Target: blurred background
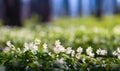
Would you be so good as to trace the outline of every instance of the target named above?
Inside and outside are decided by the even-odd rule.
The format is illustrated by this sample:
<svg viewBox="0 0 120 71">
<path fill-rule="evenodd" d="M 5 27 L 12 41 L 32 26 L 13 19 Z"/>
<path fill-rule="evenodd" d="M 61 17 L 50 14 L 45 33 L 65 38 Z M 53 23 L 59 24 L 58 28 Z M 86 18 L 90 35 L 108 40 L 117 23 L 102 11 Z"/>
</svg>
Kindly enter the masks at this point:
<svg viewBox="0 0 120 71">
<path fill-rule="evenodd" d="M 32 18 L 33 16 L 37 16 L 37 18 L 38 18 L 40 22 L 48 22 L 56 18 L 63 17 L 68 17 L 72 18 L 81 17 L 85 17 L 94 16 L 100 19 L 103 16 L 112 16 L 116 14 L 120 14 L 120 0 L 0 0 L 0 18 L 3 22 L 6 25 L 10 25 L 12 21 L 13 26 L 14 25 L 16 25 L 21 26 L 22 24 L 21 25 L 21 20 L 26 20 Z"/>
<path fill-rule="evenodd" d="M 8 40 L 12 41 L 17 47 L 23 47 L 24 42 L 28 42 L 33 41 L 37 38 L 46 43 L 48 43 L 49 46 L 53 46 L 55 40 L 60 40 L 64 46 L 68 47 L 69 46 L 76 47 L 75 49 L 80 46 L 87 48 L 87 47 L 91 46 L 95 48 L 95 49 L 100 48 L 102 48 L 107 49 L 111 51 L 119 46 L 120 46 L 120 19 L 119 21 L 120 15 L 120 0 L 0 0 L 0 48 L 4 48 L 3 47 Z"/>
</svg>

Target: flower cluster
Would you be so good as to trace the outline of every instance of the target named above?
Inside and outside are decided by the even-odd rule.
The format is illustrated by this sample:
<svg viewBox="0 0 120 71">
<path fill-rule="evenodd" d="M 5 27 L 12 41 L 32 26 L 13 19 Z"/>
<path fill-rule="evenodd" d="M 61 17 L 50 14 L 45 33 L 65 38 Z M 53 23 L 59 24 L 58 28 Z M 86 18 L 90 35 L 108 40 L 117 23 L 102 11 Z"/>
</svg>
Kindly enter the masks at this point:
<svg viewBox="0 0 120 71">
<path fill-rule="evenodd" d="M 65 47 L 62 45 L 61 44 L 60 40 L 56 40 L 58 41 L 55 41 L 55 46 L 50 49 L 49 47 L 48 49 L 48 45 L 46 43 L 42 44 L 43 48 L 42 46 L 43 50 L 43 52 L 46 52 L 50 54 L 51 52 L 50 53 L 51 49 L 55 54 L 65 53 L 63 54 L 71 55 L 73 58 L 74 56 L 78 59 L 80 59 L 82 54 L 85 54 L 83 52 L 83 48 L 82 47 L 78 47 L 75 51 L 73 48 L 74 47 Z M 24 43 L 24 47 L 22 51 L 23 52 L 25 52 L 29 50 L 33 53 L 39 52 L 38 51 L 38 49 L 41 41 L 37 39 L 33 42 L 29 43 Z M 16 48 L 11 42 L 12 41 L 7 41 L 6 44 L 8 46 L 3 49 L 4 52 L 8 52 L 11 50 L 17 51 L 15 50 L 20 51 L 22 50 L 20 48 Z M 91 46 L 86 49 L 86 54 L 91 57 L 94 57 L 95 55 L 94 51 L 93 53 L 93 49 Z M 96 50 L 96 54 L 98 55 L 102 55 L 103 56 L 107 55 L 108 52 L 106 52 L 108 51 L 100 48 Z M 113 56 L 118 56 L 119 60 L 120 58 L 120 47 L 119 47 L 114 51 L 112 52 Z"/>
<path fill-rule="evenodd" d="M 107 51 L 105 50 L 103 50 L 100 48 L 95 52 L 99 55 L 107 55 Z"/>
<path fill-rule="evenodd" d="M 112 55 L 113 53 L 113 55 L 118 57 L 119 60 L 120 58 L 120 47 L 119 47 L 114 51 L 113 51 Z"/>
<path fill-rule="evenodd" d="M 61 52 L 65 52 L 65 48 L 62 46 L 60 41 L 58 40 L 56 41 L 55 42 L 55 47 L 53 49 L 56 54 L 60 53 Z"/>
<path fill-rule="evenodd" d="M 76 58 L 79 59 L 81 58 L 81 53 L 83 52 L 83 48 L 82 47 L 78 47 L 76 51 L 77 53 L 76 54 Z"/>
<path fill-rule="evenodd" d="M 23 52 L 25 52 L 29 50 L 31 50 L 32 53 L 36 53 L 38 50 L 38 46 L 37 46 L 33 43 L 25 43 L 24 45 L 25 49 L 24 47 Z"/>
<path fill-rule="evenodd" d="M 88 47 L 86 50 L 87 55 L 91 56 L 89 57 L 94 57 L 95 54 L 93 52 L 93 48 L 92 47 Z"/>
<path fill-rule="evenodd" d="M 19 63 L 18 65 L 24 65 L 20 63 L 22 63 L 23 61 L 23 63 L 27 63 L 25 68 L 29 70 L 32 67 L 30 66 L 36 67 L 33 65 L 35 65 L 39 68 L 43 69 L 43 66 L 47 68 L 46 69 L 50 68 L 45 66 L 50 66 L 51 68 L 51 66 L 56 69 L 54 66 L 58 65 L 58 70 L 63 70 L 63 69 L 67 70 L 71 69 L 71 66 L 73 66 L 73 70 L 79 69 L 79 66 L 82 67 L 87 67 L 83 65 L 86 64 L 88 64 L 89 67 L 89 63 L 95 65 L 93 66 L 97 67 L 97 65 L 101 65 L 100 66 L 105 68 L 108 62 L 106 61 L 109 61 L 109 57 L 105 59 L 105 57 L 103 57 L 108 55 L 108 51 L 104 49 L 102 49 L 100 48 L 95 51 L 93 51 L 93 47 L 91 47 L 91 46 L 84 50 L 84 48 L 80 47 L 79 47 L 76 49 L 75 49 L 72 47 L 65 47 L 61 44 L 60 40 L 55 41 L 55 42 L 54 46 L 50 48 L 46 43 L 40 43 L 42 42 L 38 39 L 37 38 L 34 42 L 28 43 L 24 43 L 24 47 L 23 49 L 17 48 L 10 42 L 12 41 L 7 41 L 6 43 L 7 45 L 8 46 L 3 49 L 3 54 L 6 53 L 4 54 L 8 53 L 13 56 L 13 60 L 14 60 L 18 61 L 17 63 Z M 110 62 L 113 58 L 113 63 L 115 64 L 120 60 L 120 49 L 119 47 L 114 51 L 112 52 L 113 56 L 117 56 L 117 59 L 116 57 L 112 57 L 110 60 Z M 114 59 L 115 60 L 118 61 L 115 63 Z M 2 62 L 4 66 L 4 64 L 6 62 Z M 2 59 L 3 56 L 0 57 Z M 14 61 L 13 62 L 12 64 L 14 64 Z M 22 61 L 19 62 L 19 61 L 20 60 Z M 84 68 L 86 69 L 88 68 Z M 41 45 L 43 46 L 40 46 Z M 81 66 L 82 65 L 84 66 Z"/>
</svg>

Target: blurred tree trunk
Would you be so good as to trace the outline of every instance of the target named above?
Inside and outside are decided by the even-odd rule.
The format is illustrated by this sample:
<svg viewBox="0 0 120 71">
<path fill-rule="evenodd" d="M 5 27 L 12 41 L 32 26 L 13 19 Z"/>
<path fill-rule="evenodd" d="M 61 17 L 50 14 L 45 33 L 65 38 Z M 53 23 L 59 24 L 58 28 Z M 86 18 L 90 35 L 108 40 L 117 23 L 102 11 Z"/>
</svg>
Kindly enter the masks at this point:
<svg viewBox="0 0 120 71">
<path fill-rule="evenodd" d="M 115 12 L 116 14 L 120 14 L 120 1 L 119 0 L 115 0 L 115 10 L 116 8 Z"/>
<path fill-rule="evenodd" d="M 4 16 L 3 21 L 4 25 L 13 26 L 22 26 L 21 21 L 20 12 L 21 14 L 20 7 L 20 0 L 4 0 L 4 5 L 5 7 L 4 12 Z"/>
<path fill-rule="evenodd" d="M 97 7 L 96 18 L 97 16 L 100 20 L 102 16 L 102 0 L 97 0 Z"/>
<path fill-rule="evenodd" d="M 21 16 L 22 20 L 25 20 L 30 18 L 31 14 L 31 0 L 21 0 L 22 4 L 21 2 Z"/>
<path fill-rule="evenodd" d="M 31 1 L 32 7 L 31 5 L 32 12 L 38 15 L 39 15 L 40 18 L 40 22 L 49 22 L 51 19 L 51 9 L 50 0 L 33 0 Z"/>
<path fill-rule="evenodd" d="M 49 22 L 51 19 L 51 11 L 50 0 L 40 0 L 39 7 L 40 10 L 39 13 L 41 20 L 41 22 Z"/>
<path fill-rule="evenodd" d="M 91 5 L 90 4 L 91 0 L 81 0 L 81 6 L 82 12 L 81 10 L 82 16 L 90 16 L 91 14 L 91 8 L 90 10 L 91 6 L 90 8 Z"/>
<path fill-rule="evenodd" d="M 3 0 L 0 0 L 0 19 L 3 19 L 3 12 L 4 8 L 3 4 Z"/>
<path fill-rule="evenodd" d="M 52 4 L 51 3 L 52 8 L 52 12 L 54 17 L 59 17 L 64 15 L 64 11 L 65 5 L 64 3 L 65 1 L 68 6 L 67 2 L 68 4 L 67 0 L 51 0 Z"/>
</svg>

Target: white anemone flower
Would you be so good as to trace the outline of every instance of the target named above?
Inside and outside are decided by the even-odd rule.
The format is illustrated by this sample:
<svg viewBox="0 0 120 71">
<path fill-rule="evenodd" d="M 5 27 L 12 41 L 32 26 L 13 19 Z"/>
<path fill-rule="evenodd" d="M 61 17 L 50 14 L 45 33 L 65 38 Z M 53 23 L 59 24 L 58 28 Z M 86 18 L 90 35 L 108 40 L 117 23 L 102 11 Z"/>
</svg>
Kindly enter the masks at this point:
<svg viewBox="0 0 120 71">
<path fill-rule="evenodd" d="M 101 54 L 101 49 L 99 49 L 101 48 L 97 49 L 96 53 L 99 55 Z"/>
<path fill-rule="evenodd" d="M 94 55 L 93 50 L 91 47 L 88 47 L 86 50 L 87 55 L 91 56 L 89 57 L 94 57 L 95 53 Z"/>
<path fill-rule="evenodd" d="M 91 57 L 94 57 L 95 54 L 93 53 L 89 53 L 90 58 Z"/>
<path fill-rule="evenodd" d="M 28 43 L 24 43 L 24 47 L 25 47 L 23 50 L 23 52 L 25 52 L 29 50 L 29 44 Z"/>
<path fill-rule="evenodd" d="M 56 47 L 54 47 L 53 50 L 56 54 L 59 54 L 60 52 L 60 50 Z"/>
<path fill-rule="evenodd" d="M 38 46 L 34 45 L 36 44 L 30 43 L 29 45 L 29 49 L 34 53 L 36 53 L 37 50 L 38 52 Z"/>
<path fill-rule="evenodd" d="M 55 46 L 57 47 L 61 45 L 61 44 L 60 40 L 56 40 L 58 41 L 55 41 Z"/>
<path fill-rule="evenodd" d="M 75 51 L 73 49 L 71 52 L 71 56 L 74 57 L 75 55 Z"/>
<path fill-rule="evenodd" d="M 68 47 L 65 52 L 67 54 L 71 54 L 72 50 L 72 47 Z"/>
<path fill-rule="evenodd" d="M 50 51 L 48 54 L 50 57 L 52 55 Z"/>
<path fill-rule="evenodd" d="M 120 53 L 120 47 L 118 47 L 117 50 L 118 53 Z"/>
<path fill-rule="evenodd" d="M 82 53 L 83 52 L 83 48 L 79 47 L 79 49 L 78 47 L 76 51 L 79 53 Z"/>
<path fill-rule="evenodd" d="M 8 41 L 6 42 L 7 46 L 11 47 L 12 43 L 11 45 L 11 41 Z"/>
<path fill-rule="evenodd" d="M 85 63 L 86 63 L 85 60 L 87 59 L 83 58 L 82 57 L 82 62 Z"/>
<path fill-rule="evenodd" d="M 59 46 L 55 47 L 54 46 L 53 51 L 57 54 L 61 52 L 65 52 L 65 48 L 61 45 Z"/>
<path fill-rule="evenodd" d="M 60 65 L 66 64 L 65 59 L 63 58 L 58 59 L 57 57 L 56 63 Z"/>
<path fill-rule="evenodd" d="M 66 49 L 61 45 L 62 46 L 60 46 L 57 48 L 61 51 L 59 52 L 65 52 Z"/>
<path fill-rule="evenodd" d="M 10 52 L 10 48 L 9 47 L 5 47 L 3 50 L 3 52 Z"/>
<path fill-rule="evenodd" d="M 36 45 L 39 45 L 41 42 L 42 41 L 38 39 L 34 39 L 36 40 L 34 41 Z"/>
<path fill-rule="evenodd" d="M 48 48 L 46 43 L 44 43 L 43 46 L 44 52 L 48 52 Z"/>
<path fill-rule="evenodd" d="M 78 59 L 82 58 L 81 57 L 81 53 L 78 53 L 74 56 Z"/>
<path fill-rule="evenodd" d="M 43 46 L 44 49 L 47 49 L 48 48 L 46 43 L 44 43 Z"/>
<path fill-rule="evenodd" d="M 16 48 L 14 46 L 11 42 L 12 41 L 7 41 L 6 43 L 8 47 Z"/>
<path fill-rule="evenodd" d="M 114 56 L 118 55 L 118 52 L 117 51 L 113 51 L 112 53 Z"/>
<path fill-rule="evenodd" d="M 36 44 L 31 43 L 27 44 L 29 43 L 24 43 L 24 47 L 25 47 L 23 51 L 24 52 L 28 51 L 26 50 L 31 50 L 32 53 L 36 53 L 37 50 L 38 52 L 38 46 L 34 45 Z"/>
<path fill-rule="evenodd" d="M 21 49 L 19 48 L 17 48 L 16 51 L 18 53 L 22 53 Z"/>
<path fill-rule="evenodd" d="M 118 59 L 120 59 L 120 53 L 118 56 Z"/>
<path fill-rule="evenodd" d="M 100 48 L 95 52 L 99 55 L 106 55 L 107 53 L 107 51 L 105 50 L 101 50 Z"/>
<path fill-rule="evenodd" d="M 107 50 L 101 50 L 101 55 L 107 55 Z"/>
<path fill-rule="evenodd" d="M 90 47 L 89 46 L 86 50 L 87 55 L 88 54 L 92 52 L 94 50 Z"/>
</svg>

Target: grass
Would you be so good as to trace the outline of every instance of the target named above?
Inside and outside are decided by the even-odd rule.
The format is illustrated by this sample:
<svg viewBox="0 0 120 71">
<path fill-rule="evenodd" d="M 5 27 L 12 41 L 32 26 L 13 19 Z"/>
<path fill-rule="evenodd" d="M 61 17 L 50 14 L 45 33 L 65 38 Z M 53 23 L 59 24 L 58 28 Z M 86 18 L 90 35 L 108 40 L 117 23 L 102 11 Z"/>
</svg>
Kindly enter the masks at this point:
<svg viewBox="0 0 120 71">
<path fill-rule="evenodd" d="M 34 19 L 31 19 L 24 22 L 24 27 L 20 28 L 13 28 L 1 26 L 0 29 L 1 34 L 0 35 L 0 44 L 2 48 L 4 44 L 5 46 L 5 42 L 9 40 L 14 42 L 15 44 L 20 45 L 24 43 L 24 42 L 28 42 L 32 41 L 36 38 L 38 38 L 44 42 L 49 43 L 47 44 L 51 45 L 55 42 L 54 41 L 59 39 L 64 45 L 69 46 L 78 46 L 82 45 L 78 43 L 81 43 L 87 45 L 92 45 L 94 37 L 104 38 L 108 38 L 110 39 L 105 41 L 108 42 L 113 39 L 111 38 L 116 35 L 119 35 L 120 33 L 120 32 L 115 30 L 119 30 L 120 26 L 119 16 L 114 16 L 112 17 L 103 17 L 102 20 L 99 20 L 94 17 L 88 17 L 80 18 L 82 17 L 74 18 L 65 17 L 61 18 L 58 18 L 49 23 L 45 24 L 44 22 L 43 24 L 38 22 Z M 91 44 L 88 44 L 88 41 L 91 42 Z M 86 41 L 83 40 L 86 39 Z M 51 42 L 48 42 L 49 41 Z"/>
</svg>

